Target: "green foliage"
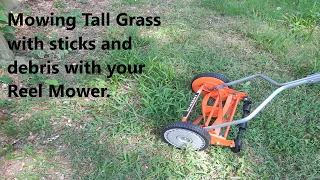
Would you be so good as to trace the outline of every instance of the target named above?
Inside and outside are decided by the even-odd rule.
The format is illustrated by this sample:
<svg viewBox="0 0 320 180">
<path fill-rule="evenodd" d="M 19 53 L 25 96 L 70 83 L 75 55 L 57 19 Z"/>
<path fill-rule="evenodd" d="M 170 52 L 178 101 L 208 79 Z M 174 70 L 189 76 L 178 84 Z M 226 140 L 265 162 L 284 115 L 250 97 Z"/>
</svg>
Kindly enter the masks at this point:
<svg viewBox="0 0 320 180">
<path fill-rule="evenodd" d="M 26 52 L 26 56 L 33 57 L 37 59 L 43 59 L 45 57 L 46 53 L 44 50 L 33 50 L 31 51 L 27 53 Z"/>
<path fill-rule="evenodd" d="M 285 15 L 285 16 L 283 21 L 290 27 L 292 32 L 294 33 L 298 33 L 304 31 L 309 31 L 314 29 L 320 22 L 320 10 L 319 12 L 315 12 L 309 11 L 309 13 L 300 13 L 288 15 Z"/>
<path fill-rule="evenodd" d="M 53 79 L 47 79 L 43 82 L 49 85 L 54 85 L 55 86 L 59 85 L 59 82 L 57 80 Z"/>
<path fill-rule="evenodd" d="M 67 7 L 65 3 L 61 0 L 54 0 L 54 4 L 56 8 L 60 11 L 62 11 L 66 9 Z"/>
<path fill-rule="evenodd" d="M 87 0 L 81 0 L 82 5 L 83 4 L 86 4 L 87 2 Z"/>
<path fill-rule="evenodd" d="M 253 17 L 254 18 L 259 18 L 274 21 L 272 20 L 278 19 L 282 19 L 284 15 L 291 14 L 295 14 L 299 12 L 307 12 L 311 10 L 316 11 L 314 12 L 319 12 L 319 2 L 316 0 L 285 0 L 281 1 L 273 0 L 269 1 L 259 0 L 231 0 L 227 1 L 221 0 L 217 0 L 213 1 L 209 0 L 202 0 L 202 4 L 204 7 L 212 9 L 224 14 L 225 15 L 229 15 L 236 16 L 236 15 Z"/>
<path fill-rule="evenodd" d="M 131 5 L 138 4 L 144 1 L 145 0 L 121 0 L 121 4 L 126 4 Z"/>
<path fill-rule="evenodd" d="M 7 76 L 4 75 L 0 77 L 0 81 L 1 81 L 6 84 L 11 84 L 12 82 L 11 78 Z"/>
<path fill-rule="evenodd" d="M 7 17 L 3 12 L 3 9 L 1 7 L 2 7 L 4 6 L 0 6 L 0 7 L 1 11 L 0 16 L 0 20 L 1 24 L 3 24 L 7 23 L 8 18 Z"/>
<path fill-rule="evenodd" d="M 18 133 L 17 124 L 16 126 L 15 121 L 11 120 L 7 121 L 4 125 L 4 134 L 13 136 L 17 134 Z"/>
<path fill-rule="evenodd" d="M 14 148 L 13 145 L 9 144 L 4 145 L 0 150 L 0 156 L 6 156 L 7 158 L 8 154 L 9 154 L 13 152 L 14 152 Z M 0 166 L 4 165 L 5 164 L 1 164 L 0 162 Z"/>
<path fill-rule="evenodd" d="M 24 74 L 22 80 L 23 81 L 25 81 L 26 85 L 31 86 L 35 86 L 39 84 L 39 83 L 43 83 L 47 78 L 42 74 Z"/>
<path fill-rule="evenodd" d="M 15 39 L 14 35 L 14 31 L 16 28 L 7 25 L 8 23 L 8 18 L 6 14 L 5 15 L 6 11 L 7 10 L 3 7 L 5 6 L 0 5 L 0 32 L 2 32 L 3 33 L 5 38 L 8 40 L 13 40 Z"/>
<path fill-rule="evenodd" d="M 30 16 L 32 12 L 32 10 L 30 9 L 26 9 L 24 10 L 24 14 L 26 14 L 28 16 Z"/>
<path fill-rule="evenodd" d="M 0 108 L 11 108 L 13 106 L 12 102 L 5 99 L 1 99 L 0 102 Z"/>
<path fill-rule="evenodd" d="M 62 59 L 68 54 L 73 51 L 72 50 L 71 48 L 68 50 L 60 50 L 56 55 L 58 58 L 59 59 L 61 60 Z"/>
</svg>

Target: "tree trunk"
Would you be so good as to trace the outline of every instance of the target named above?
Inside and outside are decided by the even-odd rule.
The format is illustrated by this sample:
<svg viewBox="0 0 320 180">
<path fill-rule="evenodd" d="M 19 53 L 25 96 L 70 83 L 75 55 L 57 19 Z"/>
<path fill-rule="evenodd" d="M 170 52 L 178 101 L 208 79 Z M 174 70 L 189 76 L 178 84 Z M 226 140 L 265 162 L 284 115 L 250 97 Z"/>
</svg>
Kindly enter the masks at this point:
<svg viewBox="0 0 320 180">
<path fill-rule="evenodd" d="M 18 7 L 18 0 L 0 0 L 0 4 L 1 4 L 8 10 L 6 11 L 11 11 Z"/>
<path fill-rule="evenodd" d="M 0 31 L 0 64 L 5 65 L 13 61 L 14 59 L 15 58 L 13 53 L 8 46 L 7 42 L 2 33 Z M 0 0 L 0 5 L 3 5 L 6 9 L 9 12 L 15 10 L 18 6 L 18 0 Z"/>
<path fill-rule="evenodd" d="M 0 32 L 0 63 L 2 64 L 6 64 L 14 60 L 14 55 L 13 53 L 9 48 L 6 40 Z M 8 61 L 7 62 L 7 63 L 4 62 Z"/>
</svg>

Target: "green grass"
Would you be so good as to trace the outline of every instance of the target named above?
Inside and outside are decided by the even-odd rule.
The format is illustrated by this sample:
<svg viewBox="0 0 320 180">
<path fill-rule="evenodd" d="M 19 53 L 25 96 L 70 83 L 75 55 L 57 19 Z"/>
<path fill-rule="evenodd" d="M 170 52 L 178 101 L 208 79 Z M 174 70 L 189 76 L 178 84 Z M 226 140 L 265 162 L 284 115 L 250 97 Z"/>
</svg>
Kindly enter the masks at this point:
<svg viewBox="0 0 320 180">
<path fill-rule="evenodd" d="M 312 12 L 319 13 L 319 2 L 316 0 L 289 0 L 279 1 L 273 0 L 269 1 L 257 0 L 241 0 L 239 1 L 233 0 L 226 2 L 222 0 L 213 1 L 207 0 L 202 0 L 202 4 L 206 7 L 216 10 L 225 15 L 232 15 L 245 16 L 264 19 L 273 21 L 278 19 L 282 19 L 286 14 L 293 14 L 297 13 L 302 14 L 306 14 Z"/>
<path fill-rule="evenodd" d="M 245 134 L 243 151 L 239 154 L 233 154 L 228 148 L 212 146 L 203 152 L 183 151 L 169 146 L 160 139 L 160 131 L 165 124 L 180 120 L 193 95 L 190 89 L 190 81 L 195 74 L 206 72 L 215 72 L 223 74 L 232 81 L 252 74 L 263 73 L 278 81 L 283 82 L 303 77 L 313 72 L 319 72 L 319 37 L 318 26 L 311 17 L 320 12 L 315 1 L 298 1 L 294 4 L 290 1 L 204 1 L 173 1 L 171 5 L 161 1 L 150 3 L 139 1 L 123 1 L 116 3 L 114 11 L 122 11 L 136 7 L 135 15 L 145 13 L 146 4 L 155 9 L 161 16 L 162 26 L 155 28 L 110 28 L 103 34 L 104 38 L 121 39 L 131 35 L 135 41 L 133 51 L 90 52 L 89 59 L 99 61 L 104 69 L 107 64 L 147 64 L 143 74 L 115 74 L 110 80 L 104 75 L 88 75 L 84 74 L 66 78 L 62 74 L 55 76 L 59 81 L 69 86 L 100 87 L 108 87 L 112 96 L 108 98 L 100 98 L 90 101 L 80 98 L 65 99 L 34 98 L 16 100 L 0 104 L 2 108 L 8 109 L 11 114 L 10 120 L 1 126 L 1 133 L 20 138 L 27 144 L 29 133 L 37 134 L 39 143 L 53 136 L 60 135 L 60 139 L 40 147 L 46 150 L 57 149 L 62 145 L 66 146 L 60 154 L 67 154 L 72 165 L 72 171 L 61 172 L 73 175 L 73 178 L 94 179 L 194 179 L 233 178 L 270 179 L 313 179 L 319 177 L 319 108 L 319 85 L 303 86 L 286 91 L 274 99 L 271 104 L 249 123 L 249 127 Z M 248 92 L 256 107 L 275 89 L 264 82 L 257 80 L 252 82 L 235 86 L 236 89 Z M 25 171 L 19 177 L 30 178 L 50 177 L 50 174 Z M 234 138 L 237 129 L 233 126 L 230 138 Z M 302 26 L 298 28 L 290 25 L 298 21 Z M 285 19 L 287 11 L 292 19 Z M 71 58 L 77 54 L 68 55 L 64 58 Z M 290 15 L 296 15 L 302 18 L 295 18 Z M 55 165 L 47 163 L 49 167 Z M 26 113 L 32 114 L 29 118 Z"/>
<path fill-rule="evenodd" d="M 209 1 L 203 0 L 202 4 L 205 8 L 218 10 L 218 12 L 226 15 L 239 16 L 244 17 L 245 23 L 238 27 L 240 32 L 241 32 L 247 37 L 254 40 L 257 45 L 264 50 L 273 53 L 277 59 L 290 66 L 293 70 L 294 75 L 305 74 L 319 71 L 318 56 L 318 51 L 319 37 L 318 28 L 320 13 L 320 9 L 317 1 L 239 1 L 229 1 L 226 3 L 222 1 Z"/>
</svg>

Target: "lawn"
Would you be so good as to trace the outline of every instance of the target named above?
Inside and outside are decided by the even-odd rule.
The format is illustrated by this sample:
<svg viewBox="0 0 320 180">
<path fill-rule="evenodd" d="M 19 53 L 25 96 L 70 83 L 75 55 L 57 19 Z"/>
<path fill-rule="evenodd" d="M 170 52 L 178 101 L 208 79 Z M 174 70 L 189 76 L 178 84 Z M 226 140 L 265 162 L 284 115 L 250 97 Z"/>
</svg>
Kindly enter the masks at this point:
<svg viewBox="0 0 320 180">
<path fill-rule="evenodd" d="M 250 0 L 231 0 L 227 2 L 220 0 L 153 1 L 141 0 L 101 1 L 97 4 L 90 0 L 73 1 L 53 0 L 55 14 L 71 14 L 76 16 L 84 12 L 109 12 L 115 14 L 126 11 L 133 16 L 161 16 L 161 26 L 153 27 L 103 27 L 87 29 L 79 27 L 69 33 L 58 28 L 44 30 L 38 27 L 34 29 L 16 29 L 16 38 L 31 34 L 45 40 L 68 36 L 80 36 L 101 39 L 125 39 L 130 35 L 133 40 L 133 50 L 93 51 L 60 51 L 40 50 L 15 52 L 21 56 L 42 61 L 50 60 L 58 64 L 75 63 L 81 60 L 98 62 L 106 70 L 110 65 L 121 64 L 146 64 L 142 74 L 114 74 L 111 78 L 106 74 L 85 74 L 67 75 L 63 72 L 53 76 L 38 75 L 10 76 L 14 83 L 28 87 L 32 87 L 50 77 L 67 86 L 74 87 L 85 87 L 108 88 L 111 96 L 102 98 L 7 98 L 4 94 L 0 102 L 0 113 L 5 115 L 0 125 L 0 137 L 2 149 L 0 153 L 0 170 L 5 178 L 32 179 L 74 179 L 212 179 L 216 178 L 283 179 L 316 179 L 320 177 L 320 112 L 320 88 L 318 84 L 299 87 L 285 91 L 278 96 L 257 116 L 249 124 L 243 140 L 243 150 L 238 154 L 232 153 L 229 148 L 218 146 L 211 146 L 205 151 L 178 150 L 162 141 L 160 137 L 161 129 L 168 123 L 180 121 L 194 95 L 190 87 L 190 82 L 195 75 L 204 72 L 214 72 L 222 74 L 232 81 L 253 74 L 262 73 L 280 82 L 291 81 L 320 71 L 320 4 L 315 0 L 256 1 Z M 248 92 L 255 109 L 275 88 L 260 79 L 234 86 L 238 90 Z M 23 13 L 37 15 L 46 11 L 48 1 L 23 4 Z M 231 127 L 230 139 L 235 138 L 237 127 Z M 0 71 L 0 75 L 8 75 L 4 66 Z M 7 90 L 2 86 L 0 94 Z M 235 118 L 241 117 L 239 112 Z"/>
</svg>

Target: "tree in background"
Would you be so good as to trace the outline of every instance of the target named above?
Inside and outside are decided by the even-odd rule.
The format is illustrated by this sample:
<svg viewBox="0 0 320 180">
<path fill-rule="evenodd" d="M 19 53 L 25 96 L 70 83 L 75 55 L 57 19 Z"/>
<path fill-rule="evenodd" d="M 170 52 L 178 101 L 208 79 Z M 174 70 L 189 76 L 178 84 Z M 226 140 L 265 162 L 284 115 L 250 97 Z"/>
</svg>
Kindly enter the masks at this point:
<svg viewBox="0 0 320 180">
<path fill-rule="evenodd" d="M 14 56 L 13 52 L 9 49 L 7 42 L 4 36 L 4 34 L 9 33 L 13 34 L 13 30 L 14 30 L 12 27 L 6 26 L 7 22 L 7 17 L 6 15 L 7 11 L 11 11 L 17 8 L 18 6 L 18 0 L 0 0 L 0 64 L 8 64 L 5 62 L 8 62 L 14 60 Z"/>
</svg>

